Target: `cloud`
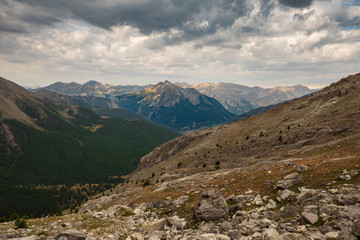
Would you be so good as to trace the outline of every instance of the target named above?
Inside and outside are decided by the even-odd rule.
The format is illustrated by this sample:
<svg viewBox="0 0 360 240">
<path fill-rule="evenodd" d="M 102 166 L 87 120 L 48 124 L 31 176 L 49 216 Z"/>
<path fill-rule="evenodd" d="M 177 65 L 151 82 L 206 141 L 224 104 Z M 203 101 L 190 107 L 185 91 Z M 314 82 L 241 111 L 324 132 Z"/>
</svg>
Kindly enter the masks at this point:
<svg viewBox="0 0 360 240">
<path fill-rule="evenodd" d="M 313 1 L 311 0 L 279 0 L 280 3 L 286 6 L 294 8 L 303 8 L 311 6 L 311 5 Z"/>
<path fill-rule="evenodd" d="M 298 83 L 302 78 L 309 79 L 316 76 L 316 80 L 334 75 L 341 77 L 340 71 L 354 71 L 360 63 L 360 40 L 359 20 L 360 5 L 350 4 L 348 0 L 308 1 L 260 0 L 103 0 L 2 0 L 0 4 L 0 69 L 3 74 L 20 78 L 48 81 L 63 81 L 67 79 L 74 81 L 93 79 L 127 79 L 137 84 L 167 79 L 215 81 L 253 81 L 257 85 L 263 86 L 262 81 L 277 81 L 276 85 L 281 85 L 281 81 L 294 81 Z"/>
</svg>

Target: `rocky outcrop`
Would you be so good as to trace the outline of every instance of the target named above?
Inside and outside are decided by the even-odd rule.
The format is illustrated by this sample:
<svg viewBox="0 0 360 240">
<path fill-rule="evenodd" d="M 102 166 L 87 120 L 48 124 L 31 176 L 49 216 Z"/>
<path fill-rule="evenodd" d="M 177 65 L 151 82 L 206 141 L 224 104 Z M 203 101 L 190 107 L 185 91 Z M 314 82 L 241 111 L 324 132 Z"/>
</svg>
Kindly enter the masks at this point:
<svg viewBox="0 0 360 240">
<path fill-rule="evenodd" d="M 204 191 L 201 196 L 200 202 L 195 206 L 195 214 L 196 218 L 200 221 L 211 221 L 223 219 L 228 216 L 229 210 L 228 206 L 224 198 L 221 194 L 217 189 L 213 189 L 205 191 Z"/>
<path fill-rule="evenodd" d="M 303 180 L 301 176 L 298 172 L 294 172 L 294 173 L 287 175 L 277 182 L 276 187 L 280 189 L 286 189 L 291 187 L 295 185 L 303 182 Z"/>
<path fill-rule="evenodd" d="M 55 236 L 54 240 L 84 240 L 88 237 L 83 232 L 75 230 L 68 230 L 68 231 L 61 233 Z"/>
</svg>

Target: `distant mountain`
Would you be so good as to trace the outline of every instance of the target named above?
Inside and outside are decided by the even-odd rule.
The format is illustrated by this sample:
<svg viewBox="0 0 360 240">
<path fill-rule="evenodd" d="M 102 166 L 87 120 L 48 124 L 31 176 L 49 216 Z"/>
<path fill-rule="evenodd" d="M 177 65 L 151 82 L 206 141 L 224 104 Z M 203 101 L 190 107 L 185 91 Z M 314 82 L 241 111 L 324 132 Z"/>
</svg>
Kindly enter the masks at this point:
<svg viewBox="0 0 360 240">
<path fill-rule="evenodd" d="M 140 92 L 126 94 L 116 97 L 119 106 L 138 113 L 148 119 L 159 124 L 163 125 L 178 131 L 186 131 L 203 128 L 223 123 L 235 116 L 226 110 L 221 104 L 214 99 L 201 94 L 196 90 L 192 88 L 182 88 L 167 81 L 165 81 L 153 86 L 148 87 Z"/>
<path fill-rule="evenodd" d="M 66 104 L 87 108 L 92 110 L 102 116 L 106 116 L 110 117 L 119 118 L 127 120 L 146 120 L 138 114 L 128 110 L 120 108 L 115 99 L 111 98 L 98 97 L 90 96 L 71 96 L 65 95 L 50 91 L 46 89 L 42 89 L 38 91 L 35 94 L 41 97 L 50 99 L 61 103 Z"/>
<path fill-rule="evenodd" d="M 124 86 L 118 85 L 118 86 L 106 84 L 103 84 L 99 82 L 91 80 L 85 83 L 86 84 L 81 84 L 73 82 L 69 83 L 57 82 L 48 86 L 44 87 L 45 89 L 59 93 L 72 96 L 89 96 L 108 97 L 121 95 L 126 93 L 135 92 L 146 88 L 146 86 L 140 86 L 134 85 Z"/>
<path fill-rule="evenodd" d="M 230 83 L 220 83 L 216 84 L 210 83 L 201 83 L 190 86 L 196 89 L 201 93 L 216 99 L 229 111 L 237 114 L 241 114 L 249 111 L 253 109 L 258 107 L 262 107 L 275 104 L 306 95 L 311 93 L 315 91 L 301 85 L 277 87 L 264 89 L 260 87 L 247 87 L 247 86 Z"/>
<path fill-rule="evenodd" d="M 45 89 L 41 89 L 35 93 L 37 94 L 35 95 L 46 98 L 54 100 L 64 104 L 75 105 L 91 109 L 96 108 L 119 108 L 118 104 L 116 103 L 114 99 L 110 98 L 99 97 L 91 96 L 73 96 L 65 95 L 58 93 Z"/>
</svg>

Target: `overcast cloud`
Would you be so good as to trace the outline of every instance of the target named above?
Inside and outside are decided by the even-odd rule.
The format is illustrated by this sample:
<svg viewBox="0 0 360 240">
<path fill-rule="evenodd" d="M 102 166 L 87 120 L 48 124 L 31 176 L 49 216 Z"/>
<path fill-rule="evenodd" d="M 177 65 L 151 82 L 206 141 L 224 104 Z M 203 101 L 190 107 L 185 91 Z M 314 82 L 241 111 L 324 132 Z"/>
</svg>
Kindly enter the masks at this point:
<svg viewBox="0 0 360 240">
<path fill-rule="evenodd" d="M 360 72 L 360 0 L 166 0 L 1 0 L 0 5 L 0 75 L 23 85 L 47 85 L 56 81 L 69 81 L 83 82 L 92 79 L 106 83 L 119 84 L 147 84 L 165 80 L 184 81 L 191 83 L 208 81 L 213 82 L 233 82 L 252 86 L 257 85 L 262 86 L 289 85 L 299 83 L 314 87 L 323 86 L 351 73 Z"/>
</svg>

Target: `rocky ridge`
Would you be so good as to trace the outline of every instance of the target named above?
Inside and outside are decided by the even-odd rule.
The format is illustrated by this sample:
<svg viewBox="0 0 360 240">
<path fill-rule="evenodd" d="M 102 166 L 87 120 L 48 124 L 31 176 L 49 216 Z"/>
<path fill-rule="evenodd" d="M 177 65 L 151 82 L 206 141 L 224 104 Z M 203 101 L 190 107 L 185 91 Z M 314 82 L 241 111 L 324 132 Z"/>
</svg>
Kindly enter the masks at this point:
<svg viewBox="0 0 360 240">
<path fill-rule="evenodd" d="M 315 91 L 301 85 L 287 86 L 282 86 L 270 88 L 251 87 L 230 83 L 220 83 L 216 84 L 210 83 L 198 83 L 187 87 L 195 88 L 201 93 L 216 99 L 229 111 L 238 114 L 242 114 L 256 108 L 276 104 L 306 95 Z M 183 86 L 186 87 L 186 85 L 179 83 Z"/>
</svg>

